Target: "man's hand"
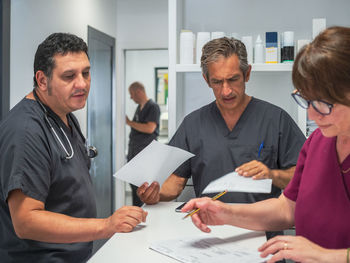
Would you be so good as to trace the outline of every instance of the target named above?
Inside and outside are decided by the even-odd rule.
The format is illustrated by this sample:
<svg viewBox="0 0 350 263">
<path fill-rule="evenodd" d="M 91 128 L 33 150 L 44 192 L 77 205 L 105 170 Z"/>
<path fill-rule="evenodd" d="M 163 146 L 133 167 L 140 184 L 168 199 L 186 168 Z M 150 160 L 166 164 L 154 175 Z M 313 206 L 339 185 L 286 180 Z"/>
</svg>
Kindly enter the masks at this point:
<svg viewBox="0 0 350 263">
<path fill-rule="evenodd" d="M 132 206 L 125 206 L 117 210 L 107 219 L 108 229 L 111 229 L 111 233 L 122 232 L 129 232 L 133 230 L 135 226 L 142 222 L 145 222 L 148 213 L 141 208 L 140 207 Z"/>
<path fill-rule="evenodd" d="M 147 204 L 155 204 L 159 202 L 160 200 L 160 186 L 158 182 L 153 182 L 149 187 L 148 183 L 145 183 L 138 188 L 137 193 L 137 194 L 141 200 L 143 202 Z"/>
<path fill-rule="evenodd" d="M 246 177 L 251 177 L 254 179 L 272 179 L 273 175 L 271 170 L 264 164 L 263 163 L 256 160 L 253 160 L 238 167 L 234 170 L 240 175 Z"/>
<path fill-rule="evenodd" d="M 146 220 L 147 214 L 142 208 L 136 207 L 123 207 L 114 212 L 113 215 L 107 218 L 78 218 L 65 215 L 66 214 L 57 213 L 45 210 L 45 203 L 24 195 L 20 188 L 10 192 L 8 200 L 11 217 L 15 231 L 18 237 L 22 239 L 29 239 L 43 242 L 56 243 L 67 243 L 86 242 L 99 239 L 105 239 L 110 237 L 117 232 L 129 232 L 137 225 Z"/>
<path fill-rule="evenodd" d="M 126 124 L 130 126 L 131 121 L 128 117 L 127 115 L 126 117 Z"/>
</svg>

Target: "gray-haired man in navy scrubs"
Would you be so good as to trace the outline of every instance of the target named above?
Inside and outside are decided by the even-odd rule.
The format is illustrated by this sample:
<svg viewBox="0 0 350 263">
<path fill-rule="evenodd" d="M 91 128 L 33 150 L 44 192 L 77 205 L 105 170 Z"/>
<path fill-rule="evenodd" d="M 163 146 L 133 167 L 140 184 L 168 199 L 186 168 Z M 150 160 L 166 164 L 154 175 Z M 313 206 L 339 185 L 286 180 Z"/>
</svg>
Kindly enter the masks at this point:
<svg viewBox="0 0 350 263">
<path fill-rule="evenodd" d="M 82 39 L 70 34 L 54 33 L 38 46 L 34 63 L 34 90 L 19 102 L 0 124 L 0 262 L 86 262 L 92 254 L 92 240 L 109 238 L 116 232 L 129 232 L 139 223 L 145 220 L 147 213 L 138 207 L 124 207 L 116 211 L 108 218 L 96 219 L 96 207 L 91 179 L 89 174 L 90 162 L 85 145 L 85 139 L 80 130 L 79 124 L 71 112 L 84 107 L 90 88 L 90 65 L 87 52 L 87 45 Z"/>
<path fill-rule="evenodd" d="M 272 192 L 268 194 L 244 193 L 229 193 L 220 198 L 221 201 L 235 203 L 250 203 L 280 195 L 281 191 L 288 183 L 293 175 L 299 152 L 305 140 L 304 136 L 296 124 L 286 112 L 277 106 L 250 96 L 245 93 L 245 84 L 250 79 L 251 67 L 247 61 L 247 53 L 244 44 L 239 40 L 224 37 L 210 41 L 203 48 L 201 60 L 202 73 L 204 78 L 214 93 L 216 100 L 209 104 L 189 114 L 184 120 L 171 140 L 169 144 L 184 149 L 196 155 L 183 164 L 172 174 L 168 178 L 161 188 L 157 182 L 142 185 L 138 190 L 139 197 L 146 203 L 154 204 L 160 201 L 169 201 L 175 199 L 182 191 L 188 179 L 192 177 L 196 196 L 200 196 L 204 188 L 212 181 L 232 171 L 236 171 L 243 176 L 251 176 L 255 179 L 271 178 L 273 182 Z"/>
</svg>

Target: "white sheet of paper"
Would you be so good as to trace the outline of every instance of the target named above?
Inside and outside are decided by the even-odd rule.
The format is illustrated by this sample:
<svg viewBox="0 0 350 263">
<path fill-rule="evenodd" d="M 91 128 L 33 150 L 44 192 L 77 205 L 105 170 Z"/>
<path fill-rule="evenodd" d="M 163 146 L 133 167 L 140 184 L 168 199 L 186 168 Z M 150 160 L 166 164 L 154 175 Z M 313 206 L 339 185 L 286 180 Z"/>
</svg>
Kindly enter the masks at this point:
<svg viewBox="0 0 350 263">
<path fill-rule="evenodd" d="M 233 262 L 247 263 L 256 262 L 265 262 L 266 259 L 261 258 L 257 249 L 237 246 L 237 244 L 228 242 L 221 238 L 204 236 L 197 237 L 186 237 L 177 239 L 153 242 L 150 246 L 151 249 L 169 257 L 173 258 L 181 262 L 189 263 Z"/>
<path fill-rule="evenodd" d="M 175 171 L 184 161 L 194 156 L 195 155 L 191 153 L 176 147 L 166 145 L 156 141 L 153 141 L 130 161 L 126 164 L 113 175 L 117 178 L 140 187 L 145 182 L 151 183 L 156 180 L 161 186 L 169 175 Z"/>
<path fill-rule="evenodd" d="M 252 177 L 244 177 L 239 175 L 235 172 L 232 172 L 221 177 L 209 183 L 202 193 L 204 194 L 208 193 L 212 193 L 221 192 L 225 190 L 229 192 L 239 192 L 260 193 L 270 193 L 272 185 L 272 179 L 253 180 Z"/>
</svg>

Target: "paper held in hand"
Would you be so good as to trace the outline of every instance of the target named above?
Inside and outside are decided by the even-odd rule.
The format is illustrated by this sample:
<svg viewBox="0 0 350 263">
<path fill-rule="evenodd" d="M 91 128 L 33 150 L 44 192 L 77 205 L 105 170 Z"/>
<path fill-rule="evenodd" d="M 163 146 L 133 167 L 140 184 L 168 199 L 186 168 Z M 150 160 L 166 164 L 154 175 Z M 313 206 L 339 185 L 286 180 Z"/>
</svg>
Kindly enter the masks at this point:
<svg viewBox="0 0 350 263">
<path fill-rule="evenodd" d="M 206 188 L 203 190 L 202 194 L 211 193 L 221 192 L 225 190 L 229 192 L 238 192 L 261 193 L 270 193 L 272 185 L 272 179 L 253 180 L 252 177 L 244 177 L 239 175 L 235 172 L 232 172 L 221 177 L 215 180 L 208 184 Z"/>
<path fill-rule="evenodd" d="M 116 178 L 140 187 L 144 182 L 148 182 L 150 184 L 156 180 L 161 186 L 169 175 L 175 171 L 184 161 L 194 156 L 195 155 L 191 153 L 176 147 L 166 145 L 156 141 L 153 141 L 130 161 L 114 174 Z"/>
</svg>

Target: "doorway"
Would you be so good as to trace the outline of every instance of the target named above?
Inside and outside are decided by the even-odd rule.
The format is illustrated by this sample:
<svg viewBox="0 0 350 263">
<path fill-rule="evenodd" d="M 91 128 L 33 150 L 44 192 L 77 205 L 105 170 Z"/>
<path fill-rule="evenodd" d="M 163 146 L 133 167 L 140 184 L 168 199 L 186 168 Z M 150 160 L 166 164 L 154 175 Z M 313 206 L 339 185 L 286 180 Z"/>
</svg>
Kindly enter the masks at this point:
<svg viewBox="0 0 350 263">
<path fill-rule="evenodd" d="M 168 114 L 167 98 L 165 88 L 167 91 L 167 83 L 164 82 L 167 81 L 168 55 L 168 49 L 134 49 L 132 50 L 124 50 L 125 64 L 125 112 L 128 117 L 132 119 L 136 110 L 137 106 L 134 101 L 130 99 L 128 88 L 132 82 L 139 81 L 144 85 L 147 97 L 158 103 L 161 111 L 159 132 L 160 134 L 157 140 L 163 143 L 168 143 Z M 127 182 L 125 185 L 125 205 L 132 205 L 132 199 L 131 188 Z M 126 125 L 125 135 L 125 156 L 127 156 L 130 130 L 130 127 Z"/>
<path fill-rule="evenodd" d="M 113 172 L 115 168 L 115 136 L 113 92 L 115 71 L 115 39 L 89 26 L 88 29 L 88 45 L 91 67 L 91 87 L 87 107 L 87 131 L 88 145 L 93 145 L 98 149 L 98 154 L 96 158 L 92 159 L 90 173 L 92 179 L 96 201 L 98 218 L 105 218 L 110 216 L 114 210 L 114 197 Z M 94 241 L 94 253 L 107 241 L 105 240 Z"/>
</svg>

